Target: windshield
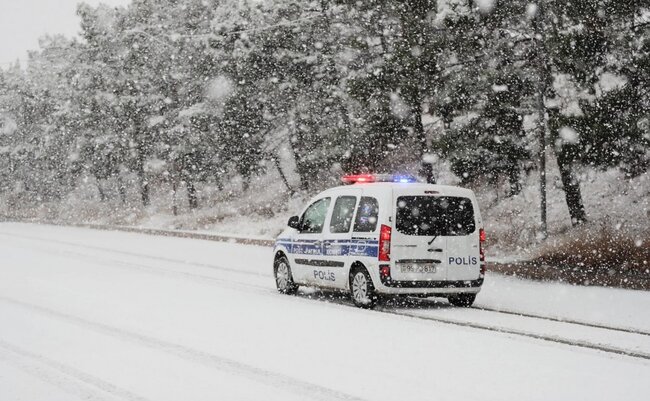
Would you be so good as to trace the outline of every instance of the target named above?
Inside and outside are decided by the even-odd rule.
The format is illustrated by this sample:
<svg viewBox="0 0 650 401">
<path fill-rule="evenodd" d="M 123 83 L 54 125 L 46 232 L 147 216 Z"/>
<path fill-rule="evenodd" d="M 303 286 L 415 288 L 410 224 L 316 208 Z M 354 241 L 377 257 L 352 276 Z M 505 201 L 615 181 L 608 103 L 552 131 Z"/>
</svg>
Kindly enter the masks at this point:
<svg viewBox="0 0 650 401">
<path fill-rule="evenodd" d="M 463 197 L 401 196 L 397 200 L 396 228 L 398 232 L 408 235 L 425 236 L 458 236 L 467 235 L 475 231 L 474 210 L 470 199 Z"/>
</svg>

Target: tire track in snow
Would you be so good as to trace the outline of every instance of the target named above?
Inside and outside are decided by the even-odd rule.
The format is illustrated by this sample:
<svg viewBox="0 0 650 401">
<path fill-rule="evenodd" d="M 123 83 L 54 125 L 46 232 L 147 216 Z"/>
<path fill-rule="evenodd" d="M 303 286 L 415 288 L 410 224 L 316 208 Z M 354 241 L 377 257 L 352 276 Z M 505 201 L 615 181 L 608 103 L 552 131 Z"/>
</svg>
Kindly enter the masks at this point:
<svg viewBox="0 0 650 401">
<path fill-rule="evenodd" d="M 621 327 L 604 324 L 583 321 L 566 318 L 561 318 L 516 311 L 475 305 L 469 309 L 471 310 L 488 312 L 508 315 L 554 322 L 600 329 L 638 335 L 645 336 L 650 336 L 650 332 L 644 330 L 627 327 Z M 409 300 L 416 310 L 425 309 L 429 306 L 440 306 L 439 302 L 431 299 L 424 299 L 414 298 Z"/>
<path fill-rule="evenodd" d="M 307 399 L 320 400 L 331 400 L 364 401 L 362 398 L 298 379 L 284 374 L 267 370 L 238 361 L 174 343 L 96 322 L 41 306 L 8 297 L 0 296 L 0 301 L 20 307 L 53 318 L 66 321 L 107 335 L 171 354 L 185 359 L 227 372 L 248 378 L 255 381 L 272 386 L 280 386 L 288 391 L 299 394 Z"/>
<path fill-rule="evenodd" d="M 577 320 L 552 317 L 508 310 L 479 306 L 475 306 L 473 309 L 486 311 L 503 314 L 546 320 L 555 322 L 571 324 L 594 328 L 602 329 L 646 336 L 650 336 L 650 332 L 638 329 L 619 327 L 597 323 L 594 323 Z"/>
<path fill-rule="evenodd" d="M 378 309 L 379 312 L 395 315 L 403 316 L 417 319 L 437 322 L 452 325 L 477 329 L 525 337 L 577 347 L 584 348 L 646 360 L 650 360 L 650 354 L 611 346 L 584 341 L 567 339 L 557 336 L 538 334 L 526 331 L 466 321 L 421 315 L 414 313 L 383 309 Z"/>
<path fill-rule="evenodd" d="M 67 393 L 85 400 L 95 400 L 106 401 L 120 399 L 131 401 L 149 401 L 147 399 L 87 373 L 43 356 L 25 350 L 0 339 L 0 360 L 5 360 L 21 370 L 43 381 L 51 384 L 61 389 Z"/>
<path fill-rule="evenodd" d="M 360 310 L 360 312 L 379 313 L 383 314 L 413 318 L 419 320 L 425 320 L 450 325 L 458 326 L 480 330 L 489 331 L 494 333 L 515 335 L 521 337 L 530 338 L 547 342 L 552 342 L 575 347 L 584 348 L 635 358 L 650 360 L 650 353 L 622 348 L 611 345 L 597 343 L 566 338 L 561 336 L 556 336 L 536 333 L 528 331 L 505 327 L 488 325 L 482 323 L 469 320 L 461 320 L 422 315 L 415 312 L 406 312 L 399 309 L 393 309 L 379 306 L 372 310 Z M 338 292 L 317 289 L 317 295 L 299 293 L 295 296 L 298 298 L 320 301 L 327 304 L 338 305 L 358 309 L 346 295 Z M 644 333 L 637 333 L 623 329 L 614 331 L 622 331 L 628 334 L 645 335 Z M 557 322 L 569 325 L 580 324 L 559 320 Z M 606 330 L 608 329 L 604 327 L 593 327 L 589 325 L 584 326 Z M 536 316 L 530 316 L 518 315 L 527 318 L 539 318 Z M 414 299 L 417 303 L 423 300 Z M 545 320 L 554 320 L 552 319 L 542 319 Z M 415 310 L 424 310 L 421 308 Z"/>
</svg>

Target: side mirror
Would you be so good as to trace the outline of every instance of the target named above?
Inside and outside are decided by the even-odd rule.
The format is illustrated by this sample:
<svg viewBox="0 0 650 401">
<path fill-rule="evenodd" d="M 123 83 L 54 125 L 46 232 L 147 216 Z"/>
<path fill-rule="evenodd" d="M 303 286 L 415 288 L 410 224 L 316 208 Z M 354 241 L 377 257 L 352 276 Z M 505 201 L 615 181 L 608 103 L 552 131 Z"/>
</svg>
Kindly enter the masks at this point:
<svg viewBox="0 0 650 401">
<path fill-rule="evenodd" d="M 291 216 L 288 221 L 288 225 L 289 227 L 294 229 L 299 230 L 300 222 L 300 218 L 297 216 Z"/>
</svg>

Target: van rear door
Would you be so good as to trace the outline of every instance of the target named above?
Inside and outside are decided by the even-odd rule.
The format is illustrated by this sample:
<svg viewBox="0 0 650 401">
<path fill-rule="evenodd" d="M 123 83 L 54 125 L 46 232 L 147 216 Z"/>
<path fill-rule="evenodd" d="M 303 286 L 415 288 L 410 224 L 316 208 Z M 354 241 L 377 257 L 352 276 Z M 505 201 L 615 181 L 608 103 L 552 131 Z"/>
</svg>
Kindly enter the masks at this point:
<svg viewBox="0 0 650 401">
<path fill-rule="evenodd" d="M 446 254 L 446 240 L 444 236 L 433 235 L 430 226 L 431 214 L 429 210 L 430 203 L 436 199 L 430 195 L 424 195 L 424 191 L 415 192 L 411 189 L 396 188 L 393 192 L 393 207 L 395 211 L 393 218 L 393 226 L 391 238 L 391 279 L 397 281 L 445 281 L 447 276 L 447 266 L 445 262 Z"/>
<path fill-rule="evenodd" d="M 479 235 L 480 221 L 478 208 L 476 201 L 467 197 L 454 197 L 450 205 L 448 227 L 446 230 L 446 248 L 447 280 L 452 281 L 465 281 L 478 279 L 480 274 L 480 247 Z"/>
<path fill-rule="evenodd" d="M 478 278 L 479 270 L 478 230 L 472 201 L 469 197 L 447 195 L 431 190 L 399 188 L 394 190 L 394 200 L 395 210 L 394 227 L 391 244 L 391 259 L 395 262 L 390 274 L 395 281 L 445 281 L 472 280 Z"/>
</svg>

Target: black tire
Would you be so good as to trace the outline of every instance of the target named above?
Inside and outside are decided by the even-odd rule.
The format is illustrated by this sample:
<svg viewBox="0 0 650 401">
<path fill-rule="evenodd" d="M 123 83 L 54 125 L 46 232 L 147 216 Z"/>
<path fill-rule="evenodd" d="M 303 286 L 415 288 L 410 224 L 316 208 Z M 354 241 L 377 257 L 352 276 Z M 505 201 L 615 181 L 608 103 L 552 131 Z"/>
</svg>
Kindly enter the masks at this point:
<svg viewBox="0 0 650 401">
<path fill-rule="evenodd" d="M 358 307 L 369 309 L 377 305 L 378 298 L 374 286 L 369 274 L 365 268 L 357 268 L 351 271 L 349 279 L 350 291 L 350 295 L 353 302 Z"/>
<path fill-rule="evenodd" d="M 289 295 L 293 295 L 297 292 L 299 287 L 293 280 L 289 262 L 285 256 L 280 256 L 275 259 L 274 266 L 274 275 L 277 289 L 281 293 Z"/>
<path fill-rule="evenodd" d="M 474 302 L 476 298 L 476 294 L 472 293 L 463 293 L 461 294 L 456 294 L 448 297 L 448 301 L 453 305 L 459 307 L 471 307 Z"/>
</svg>

